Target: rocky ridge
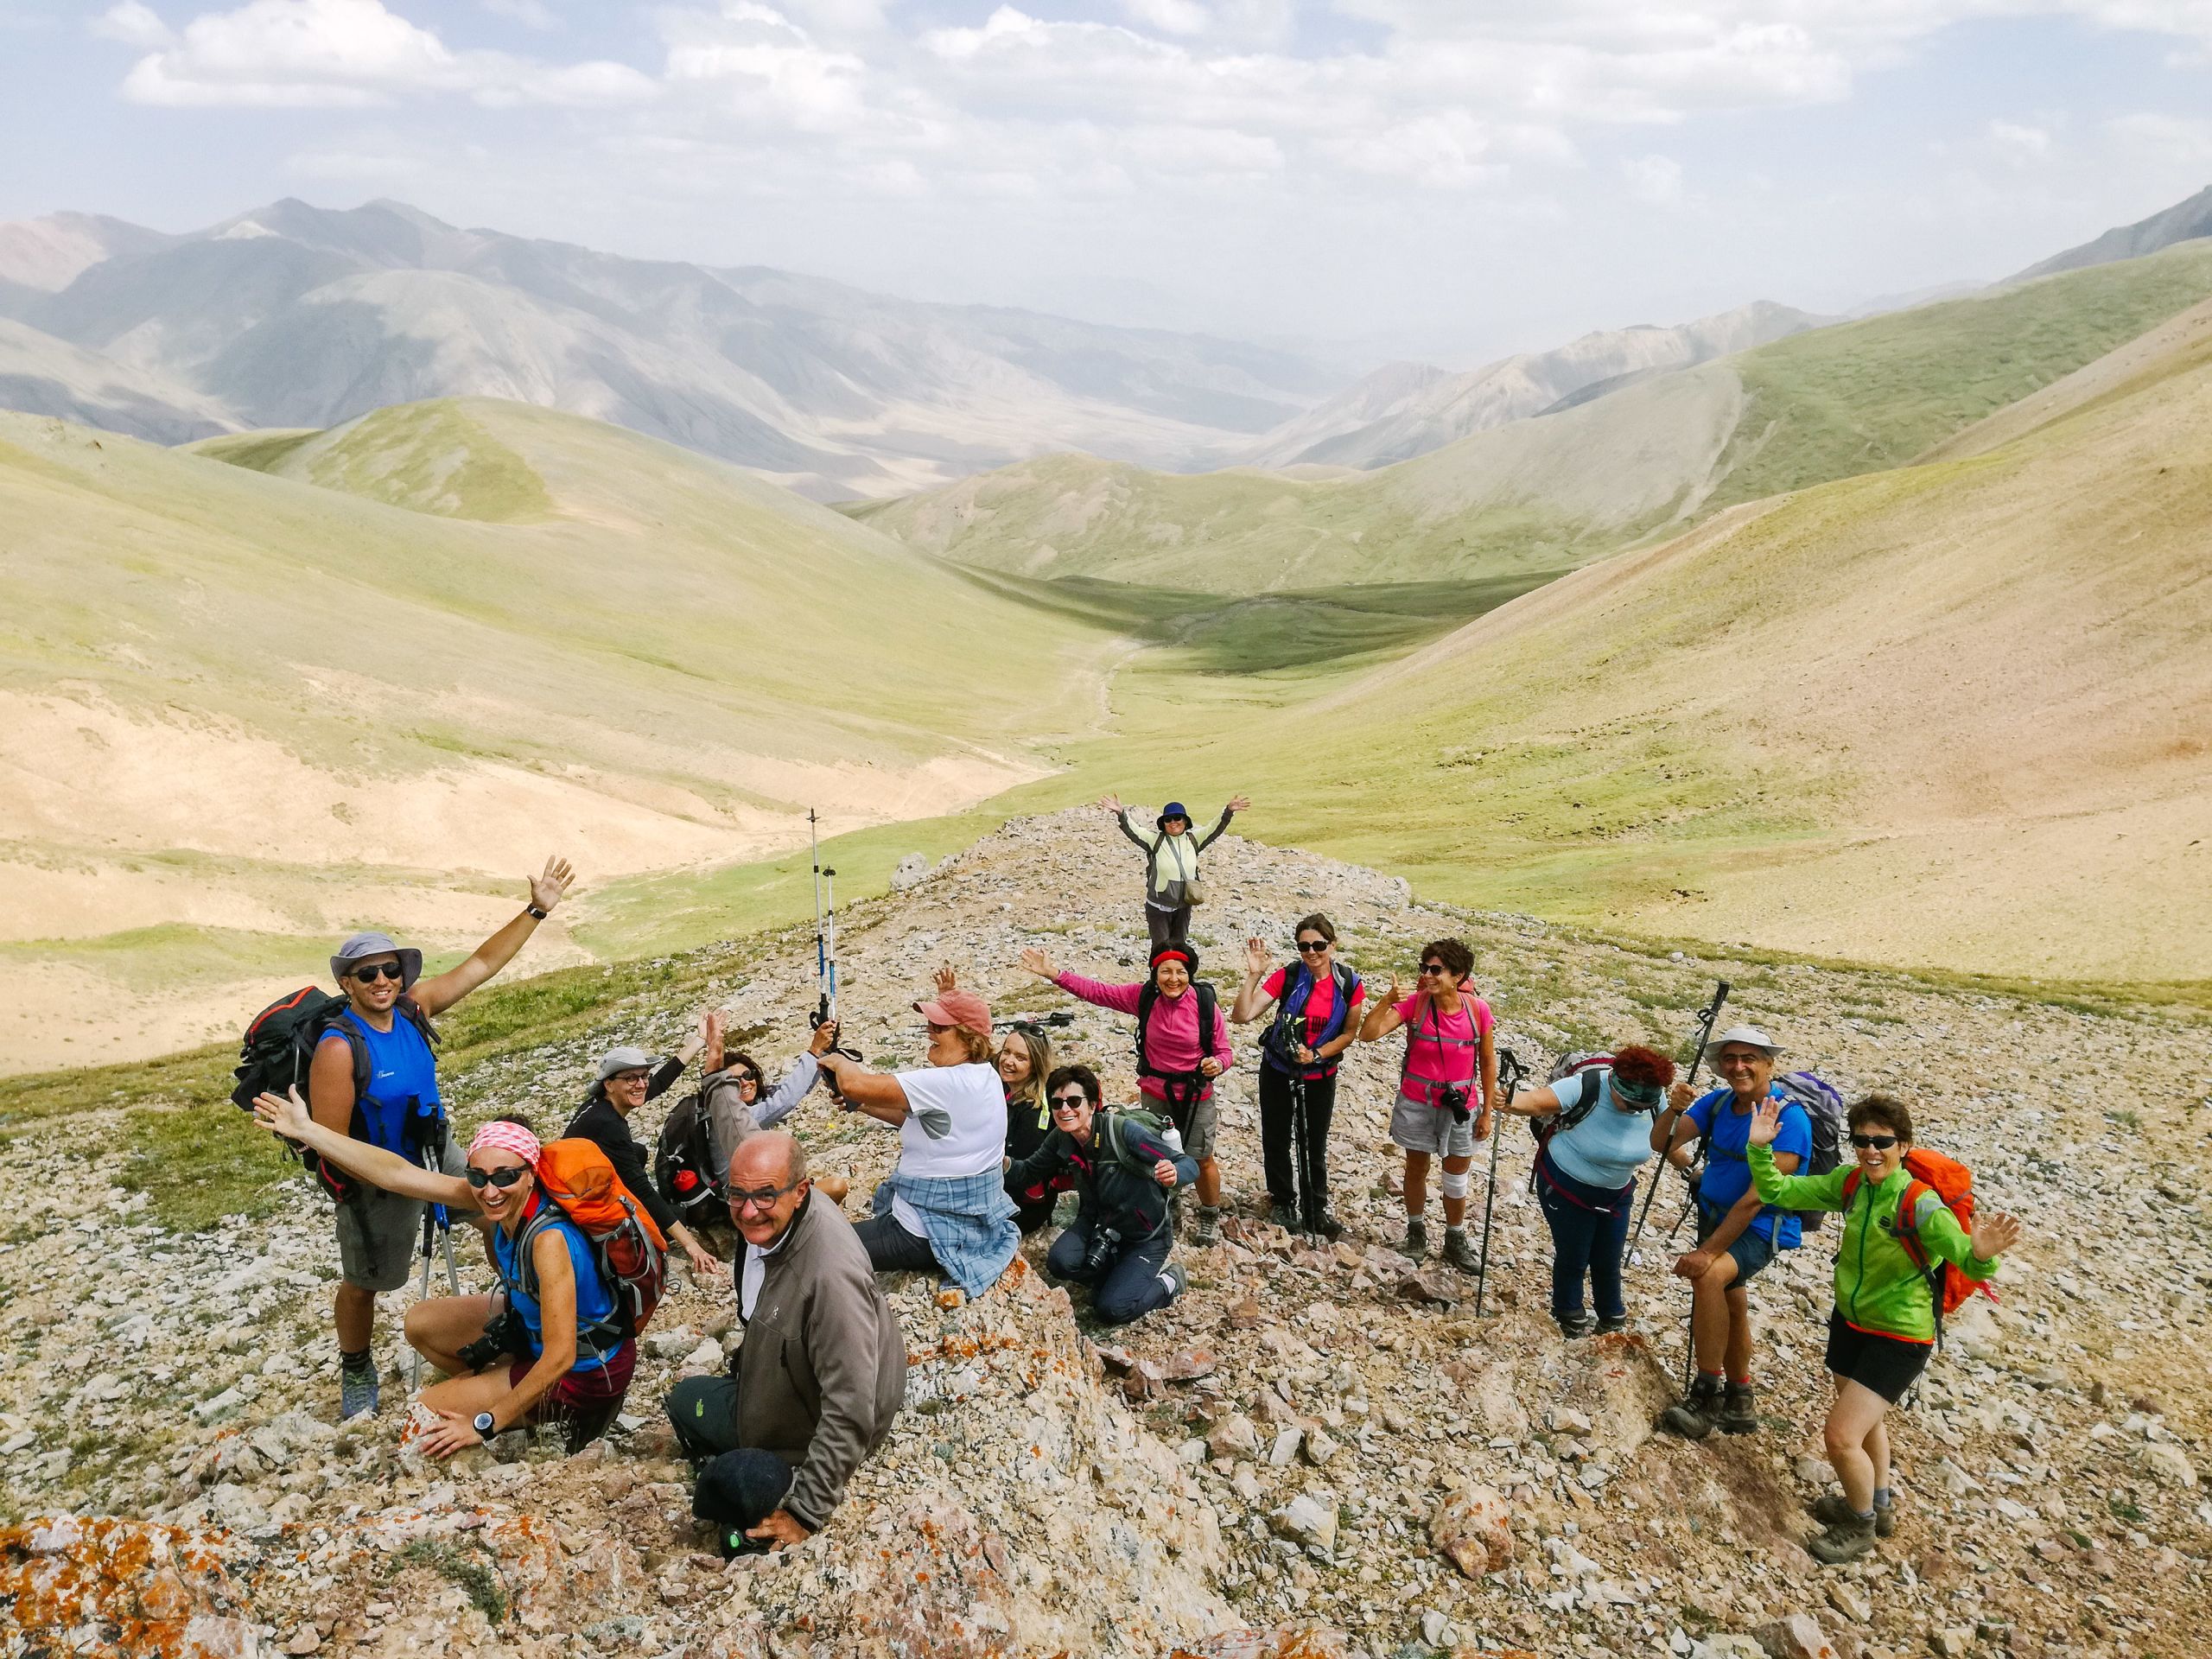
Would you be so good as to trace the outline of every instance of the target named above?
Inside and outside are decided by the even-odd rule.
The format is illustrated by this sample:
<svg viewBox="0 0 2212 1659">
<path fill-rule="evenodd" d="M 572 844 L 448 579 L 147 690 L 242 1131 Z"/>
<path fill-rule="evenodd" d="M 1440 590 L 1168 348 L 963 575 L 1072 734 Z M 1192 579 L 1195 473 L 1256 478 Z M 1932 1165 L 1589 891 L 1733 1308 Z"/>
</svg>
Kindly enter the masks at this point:
<svg viewBox="0 0 2212 1659">
<path fill-rule="evenodd" d="M 1680 1038 L 1714 976 L 1827 1076 L 1908 1095 L 1929 1140 L 1973 1162 L 1985 1200 L 2021 1211 L 2031 1237 L 2001 1276 L 2002 1302 L 1962 1319 L 1897 1430 L 1903 1520 L 1897 1537 L 1854 1568 L 1823 1572 L 1802 1554 L 1803 1504 L 1822 1490 L 1820 1358 L 1832 1232 L 1775 1265 L 1757 1290 L 1764 1433 L 1691 1447 L 1649 1433 L 1681 1364 L 1685 1303 L 1647 1235 L 1623 1336 L 1567 1344 L 1545 1318 L 1547 1248 L 1517 1124 L 1502 1140 L 1491 1277 L 1480 1318 L 1464 1276 L 1398 1258 L 1387 1116 L 1396 1045 L 1353 1051 L 1332 1145 L 1342 1243 L 1319 1249 L 1262 1222 L 1248 1027 L 1225 1096 L 1221 1151 L 1236 1214 L 1177 1305 L 1122 1331 L 1100 1331 L 1025 1261 L 977 1304 L 942 1313 L 919 1279 L 892 1281 L 913 1362 L 908 1412 L 824 1533 L 786 1556 L 723 1565 L 702 1548 L 656 1406 L 676 1376 L 720 1365 L 731 1342 L 728 1284 L 679 1285 L 654 1325 L 618 1433 L 573 1459 L 525 1433 L 437 1467 L 406 1449 L 396 1308 L 382 1325 L 387 1407 L 376 1420 L 334 1426 L 326 1299 L 335 1266 L 326 1210 L 302 1187 L 270 1221 L 180 1236 L 150 1225 L 98 1115 L 24 1126 L 0 1147 L 0 1177 L 29 1221 L 0 1243 L 0 1602 L 15 1609 L 6 1652 L 873 1653 L 1573 1653 L 2140 1656 L 2194 1651 L 2212 1515 L 2203 1496 L 2208 1043 L 2188 1015 L 2024 1001 L 1883 974 L 1628 947 L 1528 920 L 1420 906 L 1390 877 L 1230 837 L 1216 846 L 1195 938 L 1226 991 L 1245 935 L 1285 944 L 1296 916 L 1326 910 L 1363 972 L 1405 981 L 1422 940 L 1466 936 L 1510 1045 L 1537 1059 L 1592 1041 Z M 944 959 L 1007 1014 L 1073 1010 L 1055 1047 L 1102 1065 L 1117 1097 L 1133 1086 L 1125 1021 L 1065 1000 L 1012 965 L 1025 944 L 1103 977 L 1141 973 L 1142 938 L 1126 848 L 1095 813 L 1021 821 L 840 919 L 849 1033 L 875 1061 L 906 1063 L 920 1034 L 907 1006 Z M 582 1040 L 492 1061 L 448 1080 L 461 1122 L 517 1108 L 552 1121 L 580 1090 L 590 1053 L 615 1039 L 672 1043 L 694 1010 L 636 1007 Z M 711 952 L 729 1014 L 772 1068 L 803 1041 L 812 940 L 785 931 Z M 820 1164 L 855 1176 L 855 1211 L 896 1141 L 816 1098 L 798 1116 Z"/>
</svg>

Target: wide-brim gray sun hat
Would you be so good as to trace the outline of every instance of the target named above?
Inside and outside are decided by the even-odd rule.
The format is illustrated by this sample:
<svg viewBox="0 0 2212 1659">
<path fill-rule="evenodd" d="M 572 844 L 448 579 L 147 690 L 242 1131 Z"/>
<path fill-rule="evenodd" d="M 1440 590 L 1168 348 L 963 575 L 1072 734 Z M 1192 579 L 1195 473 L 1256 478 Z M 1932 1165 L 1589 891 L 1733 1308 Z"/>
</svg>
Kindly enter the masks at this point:
<svg viewBox="0 0 2212 1659">
<path fill-rule="evenodd" d="M 1717 1065 L 1723 1049 L 1730 1044 L 1739 1044 L 1762 1049 L 1771 1060 L 1782 1052 L 1781 1046 L 1760 1028 L 1748 1025 L 1738 1025 L 1729 1028 L 1713 1037 L 1706 1046 L 1703 1052 L 1707 1065 Z"/>
<path fill-rule="evenodd" d="M 609 1050 L 597 1063 L 597 1080 L 602 1084 L 622 1071 L 641 1069 L 650 1071 L 658 1064 L 659 1058 L 641 1047 L 626 1046 Z"/>
<path fill-rule="evenodd" d="M 390 935 L 380 931 L 368 931 L 353 933 L 341 944 L 337 952 L 329 958 L 329 965 L 334 978 L 345 979 L 355 964 L 365 959 L 385 955 L 396 956 L 402 971 L 401 989 L 410 989 L 421 975 L 423 957 L 419 950 L 400 946 Z"/>
</svg>

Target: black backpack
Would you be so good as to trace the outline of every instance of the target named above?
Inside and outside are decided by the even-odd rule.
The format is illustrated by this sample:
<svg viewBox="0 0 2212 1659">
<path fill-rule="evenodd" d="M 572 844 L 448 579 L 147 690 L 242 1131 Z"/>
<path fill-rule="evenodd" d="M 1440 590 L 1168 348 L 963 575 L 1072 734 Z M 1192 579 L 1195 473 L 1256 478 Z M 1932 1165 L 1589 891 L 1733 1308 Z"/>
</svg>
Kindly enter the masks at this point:
<svg viewBox="0 0 2212 1659">
<path fill-rule="evenodd" d="M 652 1174 L 657 1192 L 687 1226 L 728 1222 L 726 1179 L 714 1172 L 704 1091 L 690 1094 L 670 1110 L 658 1133 Z"/>
<path fill-rule="evenodd" d="M 1597 1103 L 1599 1088 L 1586 1084 L 1577 1104 L 1546 1117 L 1530 1117 L 1529 1126 L 1540 1149 L 1557 1135 L 1573 1129 L 1587 1117 Z M 1546 1079 L 1548 1084 L 1555 1084 L 1591 1070 L 1610 1071 L 1614 1058 L 1610 1053 L 1586 1051 L 1566 1053 L 1553 1065 Z"/>
<path fill-rule="evenodd" d="M 366 1119 L 359 1103 L 371 1082 L 368 1049 L 339 1018 L 349 1006 L 347 1000 L 308 985 L 271 1004 L 257 1014 L 244 1031 L 231 1100 L 249 1113 L 261 1092 L 282 1095 L 296 1087 L 305 1097 L 312 1058 L 323 1037 L 334 1028 L 346 1039 L 353 1061 L 356 1102 L 348 1133 L 355 1139 L 365 1139 Z M 284 1144 L 335 1200 L 344 1202 L 359 1189 L 357 1181 L 327 1165 L 305 1149 L 288 1141 Z M 410 1021 L 435 1049 L 439 1039 L 431 1021 L 412 999 L 403 995 L 395 1004 L 395 1010 Z M 442 1136 L 443 1119 L 439 1117 L 438 1132 Z"/>
<path fill-rule="evenodd" d="M 1147 981 L 1140 991 L 1135 1018 L 1136 1072 L 1139 1077 L 1154 1077 L 1172 1084 L 1187 1084 L 1195 1073 L 1169 1073 L 1151 1066 L 1145 1043 L 1150 1014 L 1161 995 L 1155 982 Z M 1199 1042 L 1202 1052 L 1210 1052 L 1218 1000 L 1212 982 L 1194 978 L 1191 982 L 1198 999 Z"/>
</svg>

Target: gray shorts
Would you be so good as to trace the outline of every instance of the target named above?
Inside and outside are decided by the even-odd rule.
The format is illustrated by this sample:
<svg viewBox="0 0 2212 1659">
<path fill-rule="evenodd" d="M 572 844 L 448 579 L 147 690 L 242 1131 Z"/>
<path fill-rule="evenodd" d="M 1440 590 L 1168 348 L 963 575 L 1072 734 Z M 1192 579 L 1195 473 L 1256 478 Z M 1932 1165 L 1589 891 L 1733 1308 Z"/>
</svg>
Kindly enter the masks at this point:
<svg viewBox="0 0 2212 1659">
<path fill-rule="evenodd" d="M 1157 1096 L 1141 1096 L 1137 1103 L 1144 1109 L 1158 1112 L 1176 1126 L 1185 1152 L 1194 1161 L 1204 1162 L 1214 1154 L 1218 1116 L 1218 1086 L 1213 1092 L 1184 1108 L 1173 1109 Z"/>
<path fill-rule="evenodd" d="M 1449 1109 L 1401 1093 L 1395 1099 L 1390 1117 L 1391 1141 L 1405 1150 L 1427 1154 L 1442 1153 L 1446 1157 L 1472 1157 L 1476 1145 L 1471 1108 L 1466 1122 L 1457 1122 Z"/>
<path fill-rule="evenodd" d="M 405 1286 L 421 1244 L 425 1203 L 361 1183 L 352 1198 L 337 1206 L 334 1223 L 343 1281 L 374 1293 L 395 1291 Z M 445 1150 L 443 1169 L 448 1174 L 460 1176 L 467 1166 L 465 1153 L 449 1142 Z"/>
</svg>

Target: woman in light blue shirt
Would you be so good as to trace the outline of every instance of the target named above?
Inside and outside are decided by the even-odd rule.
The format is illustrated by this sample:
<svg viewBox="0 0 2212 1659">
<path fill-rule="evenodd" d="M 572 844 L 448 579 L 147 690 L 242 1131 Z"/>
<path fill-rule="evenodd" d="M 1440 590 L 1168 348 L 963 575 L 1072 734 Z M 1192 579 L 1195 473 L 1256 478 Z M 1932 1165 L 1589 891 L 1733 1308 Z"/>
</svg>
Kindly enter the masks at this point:
<svg viewBox="0 0 2212 1659">
<path fill-rule="evenodd" d="M 1624 1329 L 1626 1316 L 1622 1288 L 1622 1267 L 1639 1167 L 1651 1157 L 1650 1124 L 1675 1075 L 1674 1061 L 1648 1046 L 1630 1046 L 1616 1050 L 1609 1064 L 1594 1065 L 1538 1090 L 1516 1096 L 1503 1109 L 1531 1118 L 1540 1144 L 1535 1168 L 1537 1195 L 1554 1240 L 1552 1312 L 1564 1335 L 1571 1338 Z M 1597 1309 L 1594 1320 L 1585 1306 L 1586 1278 Z"/>
</svg>

